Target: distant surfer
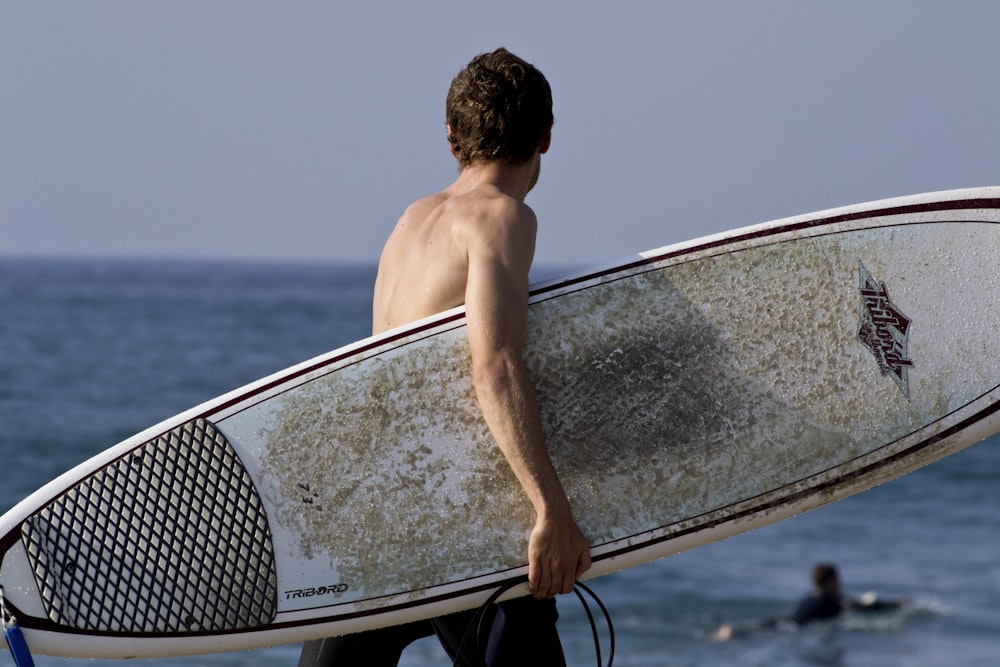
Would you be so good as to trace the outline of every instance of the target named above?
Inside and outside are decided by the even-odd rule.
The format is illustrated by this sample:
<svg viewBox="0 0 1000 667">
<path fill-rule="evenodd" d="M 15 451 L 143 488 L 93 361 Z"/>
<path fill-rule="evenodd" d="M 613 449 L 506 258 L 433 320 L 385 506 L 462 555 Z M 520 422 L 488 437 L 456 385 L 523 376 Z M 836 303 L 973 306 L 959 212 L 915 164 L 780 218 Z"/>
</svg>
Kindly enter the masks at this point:
<svg viewBox="0 0 1000 667">
<path fill-rule="evenodd" d="M 812 573 L 813 592 L 802 599 L 790 616 L 771 619 L 742 630 L 747 631 L 777 629 L 785 627 L 798 627 L 819 621 L 831 620 L 848 610 L 867 612 L 896 609 L 906 604 L 906 599 L 881 600 L 873 593 L 867 593 L 858 600 L 843 596 L 839 575 L 835 566 L 827 563 L 821 563 L 814 566 Z M 714 640 L 725 641 L 740 633 L 733 625 L 725 624 L 718 628 L 713 635 Z"/>
<path fill-rule="evenodd" d="M 522 355 L 526 342 L 529 272 L 535 249 L 537 219 L 523 200 L 538 180 L 541 157 L 549 148 L 553 121 L 551 91 L 545 77 L 535 67 L 502 48 L 476 57 L 453 79 L 446 101 L 447 138 L 461 169 L 456 180 L 444 190 L 410 204 L 397 223 L 383 248 L 374 290 L 373 330 L 376 334 L 462 304 L 466 307 L 472 382 L 487 425 L 537 514 L 528 542 L 529 587 L 533 596 L 499 604 L 477 656 L 468 656 L 468 664 L 564 666 L 565 662 L 555 625 L 557 617 L 554 596 L 571 592 L 577 578 L 591 566 L 588 542 L 574 520 L 569 501 L 548 455 L 534 390 Z M 375 667 L 396 665 L 404 647 L 417 638 L 436 634 L 452 659 L 471 616 L 471 612 L 341 637 L 305 642 L 299 667 L 359 665 Z"/>
</svg>

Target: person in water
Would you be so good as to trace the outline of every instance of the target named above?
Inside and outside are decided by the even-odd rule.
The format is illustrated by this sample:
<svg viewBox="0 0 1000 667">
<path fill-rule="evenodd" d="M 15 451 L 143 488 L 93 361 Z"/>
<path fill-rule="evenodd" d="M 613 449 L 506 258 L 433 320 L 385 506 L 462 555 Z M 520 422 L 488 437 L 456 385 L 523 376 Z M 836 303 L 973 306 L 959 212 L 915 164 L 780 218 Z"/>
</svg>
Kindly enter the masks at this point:
<svg viewBox="0 0 1000 667">
<path fill-rule="evenodd" d="M 873 593 L 867 593 L 858 599 L 847 597 L 842 592 L 838 571 L 834 565 L 827 563 L 821 563 L 814 566 L 812 573 L 813 592 L 800 600 L 791 615 L 767 620 L 751 628 L 753 630 L 765 630 L 786 627 L 797 627 L 820 621 L 834 619 L 846 610 L 866 612 L 896 609 L 906 604 L 905 598 L 898 598 L 891 600 L 881 600 Z M 731 638 L 738 632 L 734 626 L 725 623 L 713 633 L 713 640 L 724 641 Z"/>
</svg>

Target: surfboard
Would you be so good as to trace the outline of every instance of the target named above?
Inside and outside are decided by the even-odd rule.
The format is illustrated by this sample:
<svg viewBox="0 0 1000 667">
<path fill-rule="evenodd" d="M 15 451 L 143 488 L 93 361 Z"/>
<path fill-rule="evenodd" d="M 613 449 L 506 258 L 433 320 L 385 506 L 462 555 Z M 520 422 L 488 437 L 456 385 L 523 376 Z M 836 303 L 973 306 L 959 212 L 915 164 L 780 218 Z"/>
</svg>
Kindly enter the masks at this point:
<svg viewBox="0 0 1000 667">
<path fill-rule="evenodd" d="M 592 549 L 594 577 L 725 538 L 849 496 L 953 453 L 1000 430 L 1000 186 L 879 201 L 766 223 L 658 249 L 532 287 L 527 358 L 537 390 L 551 455 Z M 85 657 L 163 656 L 246 649 L 368 629 L 475 607 L 500 585 L 526 573 L 525 555 L 532 510 L 483 423 L 471 384 L 464 311 L 457 308 L 298 364 L 186 411 L 102 452 L 44 486 L 0 518 L 0 580 L 6 605 L 35 653 Z"/>
</svg>

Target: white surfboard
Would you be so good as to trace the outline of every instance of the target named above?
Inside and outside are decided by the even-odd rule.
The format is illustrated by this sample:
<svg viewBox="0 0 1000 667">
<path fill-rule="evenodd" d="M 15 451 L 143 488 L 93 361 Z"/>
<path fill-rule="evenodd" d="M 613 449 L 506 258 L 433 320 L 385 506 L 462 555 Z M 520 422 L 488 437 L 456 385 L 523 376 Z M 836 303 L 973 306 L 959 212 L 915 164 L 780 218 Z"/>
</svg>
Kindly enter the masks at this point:
<svg viewBox="0 0 1000 667">
<path fill-rule="evenodd" d="M 1000 187 L 892 199 L 772 222 L 643 253 L 625 261 L 533 287 L 527 356 L 540 399 L 550 450 L 582 528 L 592 541 L 593 577 L 705 544 L 851 495 L 950 454 L 1000 430 Z M 488 433 L 471 389 L 463 309 L 459 308 L 315 358 L 198 406 L 118 444 L 46 485 L 0 518 L 0 586 L 34 652 L 81 657 L 159 656 L 245 649 L 367 629 L 477 606 L 499 585 L 526 573 L 525 551 L 532 510 Z"/>
</svg>

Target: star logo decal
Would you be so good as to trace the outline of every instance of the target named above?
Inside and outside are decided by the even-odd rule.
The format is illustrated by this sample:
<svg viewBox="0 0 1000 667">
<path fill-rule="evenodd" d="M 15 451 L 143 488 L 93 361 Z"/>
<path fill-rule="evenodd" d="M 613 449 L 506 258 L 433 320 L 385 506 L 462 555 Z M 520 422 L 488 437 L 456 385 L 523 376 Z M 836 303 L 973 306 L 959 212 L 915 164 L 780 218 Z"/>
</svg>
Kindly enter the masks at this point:
<svg viewBox="0 0 1000 667">
<path fill-rule="evenodd" d="M 908 369 L 913 366 L 913 361 L 907 357 L 907 348 L 911 322 L 890 299 L 887 289 L 884 283 L 873 278 L 866 269 L 863 264 L 859 263 L 860 298 L 858 339 L 874 356 L 882 376 L 890 376 L 905 396 L 909 399 Z"/>
</svg>

